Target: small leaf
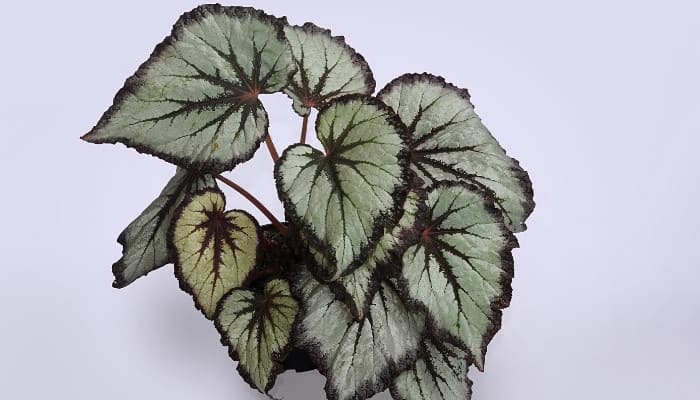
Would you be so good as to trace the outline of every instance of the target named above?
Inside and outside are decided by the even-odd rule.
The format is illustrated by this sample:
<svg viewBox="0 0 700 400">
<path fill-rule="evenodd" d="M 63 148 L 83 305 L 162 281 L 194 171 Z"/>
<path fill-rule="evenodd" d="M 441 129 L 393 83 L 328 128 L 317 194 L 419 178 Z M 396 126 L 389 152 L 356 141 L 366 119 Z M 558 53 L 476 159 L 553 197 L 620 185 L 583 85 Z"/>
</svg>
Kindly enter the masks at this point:
<svg viewBox="0 0 700 400">
<path fill-rule="evenodd" d="M 427 310 L 433 328 L 440 337 L 445 336 L 470 354 L 479 369 L 483 369 L 486 346 L 501 325 L 501 309 L 507 307 L 510 301 L 513 270 L 512 248 L 518 246 L 515 237 L 505 226 L 502 215 L 494 206 L 490 196 L 475 186 L 463 183 L 440 183 L 429 192 L 427 202 L 429 210 L 428 224 L 423 232 L 419 243 L 408 248 L 403 256 L 402 285 L 407 295 Z"/>
<path fill-rule="evenodd" d="M 250 273 L 260 262 L 259 245 L 260 229 L 256 221 L 247 212 L 238 210 L 225 211 L 225 198 L 219 190 L 207 190 L 194 195 L 184 203 L 177 215 L 170 237 L 175 259 L 175 271 L 183 290 L 193 295 L 196 305 L 209 319 L 213 317 L 217 304 L 224 294 L 234 288 L 241 287 Z"/>
<path fill-rule="evenodd" d="M 281 91 L 288 83 L 288 78 L 296 69 L 284 34 L 282 21 L 255 9 L 242 7 L 226 7 L 210 4 L 198 7 L 180 17 L 169 36 L 157 46 L 150 57 L 125 84 L 115 97 L 114 102 L 97 124 L 83 139 L 93 143 L 121 143 L 191 170 L 218 172 L 231 169 L 239 163 L 250 159 L 265 136 L 268 125 L 268 117 L 257 95 Z"/>
<path fill-rule="evenodd" d="M 282 363 L 290 348 L 290 339 L 299 307 L 298 302 L 291 297 L 289 285 L 285 280 L 275 279 L 265 284 L 264 293 L 256 293 L 250 290 L 234 289 L 221 300 L 216 313 L 215 324 L 222 337 L 222 343 L 229 347 L 229 352 L 234 361 L 239 361 L 238 370 L 249 384 L 264 393 L 270 390 L 274 384 L 277 374 L 282 371 Z"/>
<path fill-rule="evenodd" d="M 288 148 L 274 167 L 278 192 L 291 221 L 300 228 L 310 243 L 327 257 L 334 270 L 320 272 L 331 280 L 336 279 L 351 266 L 357 266 L 365 260 L 372 246 L 383 232 L 384 225 L 394 223 L 398 214 L 397 208 L 402 204 L 406 194 L 406 146 L 402 136 L 405 128 L 390 109 L 376 99 L 360 96 L 347 96 L 333 101 L 319 113 L 316 123 L 317 136 L 326 150 L 325 154 L 307 145 L 295 145 Z"/>
<path fill-rule="evenodd" d="M 413 191 L 408 194 L 403 206 L 403 213 L 398 223 L 390 229 L 386 229 L 374 248 L 369 258 L 359 267 L 351 272 L 344 274 L 336 281 L 328 284 L 335 287 L 343 293 L 347 303 L 354 316 L 359 320 L 363 319 L 378 288 L 381 280 L 380 268 L 385 265 L 396 261 L 394 255 L 403 251 L 408 246 L 416 231 L 415 227 L 424 200 L 418 192 Z"/>
<path fill-rule="evenodd" d="M 128 285 L 138 278 L 162 266 L 172 262 L 167 244 L 167 236 L 175 211 L 179 206 L 184 198 L 191 193 L 207 188 L 216 188 L 216 183 L 211 175 L 202 175 L 190 173 L 183 169 L 178 168 L 176 174 L 167 184 L 160 194 L 120 235 L 117 240 L 123 247 L 123 255 L 112 267 L 115 280 L 112 285 L 116 288 L 122 288 Z"/>
<path fill-rule="evenodd" d="M 471 389 L 472 383 L 467 377 L 468 363 L 466 354 L 457 348 L 449 344 L 424 340 L 423 345 L 423 355 L 412 368 L 404 372 L 395 379 L 391 387 L 392 397 L 397 400 L 470 400 L 472 393 Z"/>
<path fill-rule="evenodd" d="M 520 166 L 517 160 L 510 158 L 483 124 L 475 112 L 468 92 L 445 82 L 443 78 L 427 74 L 406 74 L 389 83 L 377 96 L 394 109 L 410 130 L 412 153 L 411 168 L 425 183 L 426 187 L 445 180 L 460 180 L 471 183 L 491 192 L 495 198 L 496 207 L 504 213 L 506 224 L 515 233 L 526 229 L 524 222 L 534 209 L 532 185 L 528 175 Z"/>
<path fill-rule="evenodd" d="M 306 350 L 327 379 L 325 389 L 329 399 L 334 400 L 365 399 L 386 389 L 394 378 L 415 361 L 423 334 L 424 318 L 420 312 L 414 312 L 406 307 L 391 281 L 382 282 L 364 319 L 356 321 L 344 303 L 336 299 L 330 289 L 316 280 L 308 271 L 303 271 L 293 284 L 295 292 L 302 301 L 302 316 L 297 326 L 296 345 Z"/>
<path fill-rule="evenodd" d="M 285 33 L 291 45 L 293 56 L 298 68 L 285 92 L 293 99 L 293 108 L 299 115 L 304 116 L 309 114 L 311 108 L 324 106 L 329 100 L 348 94 L 359 94 L 370 95 L 374 90 L 376 84 L 369 66 L 363 57 L 347 44 L 342 36 L 331 36 L 330 30 L 321 28 L 311 23 L 307 23 L 302 26 L 285 26 Z"/>
</svg>

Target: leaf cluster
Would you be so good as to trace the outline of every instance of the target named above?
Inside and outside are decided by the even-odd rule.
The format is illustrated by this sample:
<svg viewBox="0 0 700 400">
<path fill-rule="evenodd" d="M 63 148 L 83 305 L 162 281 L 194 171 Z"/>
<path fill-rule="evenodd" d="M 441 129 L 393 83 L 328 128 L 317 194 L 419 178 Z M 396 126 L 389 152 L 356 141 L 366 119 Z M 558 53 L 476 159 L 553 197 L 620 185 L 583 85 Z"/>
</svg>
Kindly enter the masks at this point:
<svg viewBox="0 0 700 400">
<path fill-rule="evenodd" d="M 182 15 L 171 32 L 117 94 L 113 104 L 83 140 L 94 143 L 120 143 L 177 165 L 177 172 L 160 194 L 118 237 L 124 254 L 112 267 L 118 289 L 172 261 L 180 287 L 193 296 L 196 307 L 215 324 L 242 377 L 255 389 L 267 394 L 280 372 L 305 358 L 327 378 L 326 393 L 333 400 L 365 399 L 388 388 L 395 399 L 464 399 L 472 396 L 467 371 L 472 364 L 483 371 L 487 345 L 501 325 L 501 311 L 509 305 L 513 272 L 512 249 L 518 245 L 514 233 L 525 231 L 525 221 L 534 208 L 532 186 L 527 173 L 507 154 L 476 115 L 468 92 L 432 74 L 404 74 L 375 94 L 375 81 L 366 60 L 341 38 L 309 22 L 299 27 L 253 8 L 204 5 Z M 221 174 L 250 159 L 264 140 L 275 159 L 274 178 L 288 221 L 280 222 L 267 212 L 272 224 L 262 226 L 245 210 L 229 209 L 217 181 L 231 185 L 264 211 L 264 205 Z M 270 137 L 268 115 L 259 94 L 287 93 L 302 121 L 302 138 L 278 157 Z M 323 148 L 319 150 L 305 143 L 307 125 L 313 109 L 317 110 L 314 131 Z"/>
</svg>

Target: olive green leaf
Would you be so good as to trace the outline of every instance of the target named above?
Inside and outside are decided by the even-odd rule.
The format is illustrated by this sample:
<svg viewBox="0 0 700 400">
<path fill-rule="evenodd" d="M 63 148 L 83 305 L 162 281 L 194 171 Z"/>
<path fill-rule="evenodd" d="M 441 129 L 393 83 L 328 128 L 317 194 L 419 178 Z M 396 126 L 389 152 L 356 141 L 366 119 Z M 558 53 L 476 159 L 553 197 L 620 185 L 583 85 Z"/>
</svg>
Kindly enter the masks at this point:
<svg viewBox="0 0 700 400">
<path fill-rule="evenodd" d="M 260 229 L 256 221 L 248 213 L 239 210 L 225 211 L 225 198 L 219 190 L 205 190 L 194 195 L 184 202 L 177 214 L 169 237 L 174 253 L 175 271 L 183 290 L 193 295 L 197 308 L 201 310 L 207 318 L 212 319 L 219 300 L 231 289 L 241 287 L 250 273 L 259 263 L 261 257 L 259 253 Z"/>
<path fill-rule="evenodd" d="M 409 129 L 412 150 L 411 169 L 429 186 L 442 180 L 461 180 L 474 184 L 491 192 L 495 199 L 495 206 L 504 213 L 506 225 L 515 233 L 526 229 L 524 222 L 534 209 L 532 185 L 528 175 L 520 166 L 517 160 L 510 158 L 484 125 L 475 112 L 468 92 L 445 82 L 443 78 L 427 74 L 406 74 L 392 81 L 377 96 L 395 110 Z"/>
<path fill-rule="evenodd" d="M 112 105 L 95 126 L 83 139 L 93 143 L 121 143 L 191 170 L 214 172 L 229 170 L 239 163 L 250 159 L 265 135 L 268 125 L 268 116 L 257 95 L 282 91 L 295 68 L 290 49 L 284 34 L 282 21 L 255 9 L 242 7 L 226 7 L 211 4 L 198 7 L 180 17 L 169 36 L 156 47 L 152 55 L 126 82 L 124 86 L 117 94 Z"/>
<path fill-rule="evenodd" d="M 358 266 L 368 255 L 369 250 L 383 232 L 384 225 L 393 224 L 399 214 L 397 209 L 402 204 L 406 194 L 406 145 L 402 136 L 405 128 L 392 111 L 378 100 L 368 97 L 351 95 L 334 100 L 325 108 L 320 111 L 316 121 L 316 133 L 325 149 L 325 153 L 306 145 L 295 145 L 288 148 L 274 167 L 278 193 L 292 222 L 298 226 L 311 244 L 326 255 L 333 270 L 320 272 L 331 280 L 335 279 L 352 266 Z"/>
<path fill-rule="evenodd" d="M 277 374 L 282 371 L 282 363 L 291 346 L 291 337 L 299 307 L 298 303 L 291 295 L 288 281 L 275 279 L 266 283 L 261 294 L 250 290 L 232 289 L 219 303 L 215 318 L 215 323 L 224 344 L 228 346 L 231 357 L 239 362 L 238 369 L 240 373 L 249 384 L 264 393 L 270 390 L 274 384 Z"/>
<path fill-rule="evenodd" d="M 298 68 L 285 92 L 293 99 L 293 108 L 299 115 L 304 116 L 309 114 L 311 107 L 320 108 L 330 100 L 348 94 L 359 94 L 370 95 L 374 90 L 376 84 L 369 66 L 363 57 L 347 44 L 342 36 L 331 36 L 330 30 L 321 28 L 311 23 L 307 23 L 302 26 L 285 26 L 285 32 L 291 46 L 293 56 Z"/>
<path fill-rule="evenodd" d="M 359 320 L 363 319 L 379 286 L 381 278 L 380 267 L 392 263 L 399 264 L 401 260 L 396 260 L 395 254 L 403 251 L 410 244 L 421 209 L 423 199 L 418 191 L 410 191 L 403 205 L 403 213 L 398 223 L 392 227 L 386 228 L 384 233 L 374 247 L 369 257 L 362 265 L 350 272 L 346 273 L 329 285 L 336 288 L 341 292 L 354 316 Z"/>
<path fill-rule="evenodd" d="M 391 388 L 392 397 L 397 400 L 469 400 L 471 396 L 471 390 L 472 382 L 467 378 L 468 366 L 467 355 L 458 348 L 447 343 L 435 342 L 426 339 L 423 343 L 423 355 L 412 368 L 404 372 L 393 381 Z"/>
<path fill-rule="evenodd" d="M 167 244 L 167 235 L 175 212 L 185 197 L 191 193 L 207 188 L 217 187 L 212 175 L 202 175 L 189 173 L 184 169 L 178 168 L 175 175 L 167 184 L 160 194 L 119 236 L 117 240 L 123 247 L 122 257 L 115 263 L 112 268 L 115 279 L 112 285 L 116 288 L 123 288 L 142 276 L 172 261 Z"/>
<path fill-rule="evenodd" d="M 344 303 L 336 299 L 329 287 L 319 282 L 307 271 L 302 271 L 292 284 L 297 295 L 302 301 L 302 311 L 295 335 L 297 346 L 306 350 L 327 379 L 325 389 L 329 399 L 334 400 L 365 399 L 386 389 L 394 378 L 416 359 L 424 329 L 424 318 L 421 312 L 415 312 L 407 307 L 390 281 L 382 282 L 369 308 L 367 315 L 360 321 L 355 320 Z"/>
<path fill-rule="evenodd" d="M 428 212 L 427 224 L 421 235 L 420 241 L 406 250 L 402 259 L 401 282 L 406 294 L 428 312 L 431 325 L 440 337 L 444 336 L 469 353 L 478 369 L 483 369 L 486 346 L 501 325 L 501 309 L 507 307 L 510 301 L 513 270 L 512 248 L 517 246 L 517 240 L 504 224 L 502 214 L 494 206 L 491 196 L 474 185 L 453 182 L 439 184 L 429 191 L 427 200 Z"/>
</svg>

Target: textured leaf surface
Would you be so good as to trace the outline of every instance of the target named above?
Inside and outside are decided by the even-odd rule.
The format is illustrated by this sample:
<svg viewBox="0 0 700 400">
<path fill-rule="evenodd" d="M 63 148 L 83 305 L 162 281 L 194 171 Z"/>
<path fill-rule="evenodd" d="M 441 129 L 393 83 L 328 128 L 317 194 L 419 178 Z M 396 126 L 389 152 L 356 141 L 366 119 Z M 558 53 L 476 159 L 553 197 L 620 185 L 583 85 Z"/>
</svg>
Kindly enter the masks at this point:
<svg viewBox="0 0 700 400">
<path fill-rule="evenodd" d="M 248 213 L 239 210 L 225 211 L 225 198 L 219 190 L 208 190 L 196 194 L 184 203 L 176 218 L 171 234 L 171 241 L 175 255 L 175 270 L 182 289 L 193 295 L 196 305 L 208 318 L 212 318 L 219 300 L 231 289 L 240 287 L 245 281 L 249 274 L 259 263 L 259 225 Z"/>
<path fill-rule="evenodd" d="M 434 343 L 426 339 L 423 344 L 423 356 L 416 363 L 414 367 L 404 372 L 395 379 L 391 387 L 392 397 L 397 400 L 469 400 L 471 396 L 471 389 L 472 383 L 467 376 L 468 366 L 467 355 L 458 348 L 445 343 Z"/>
<path fill-rule="evenodd" d="M 484 125 L 475 112 L 468 92 L 445 82 L 443 78 L 427 74 L 408 74 L 395 79 L 379 93 L 378 97 L 395 110 L 409 128 L 412 144 L 412 158 L 411 167 L 427 186 L 446 180 L 463 180 L 491 191 L 496 199 L 496 206 L 504 213 L 507 226 L 515 233 L 526 229 L 524 222 L 534 208 L 532 186 L 528 175 L 520 166 L 517 160 L 509 157 Z"/>
<path fill-rule="evenodd" d="M 170 36 L 158 45 L 150 57 L 125 84 L 115 98 L 114 103 L 84 139 L 94 143 L 121 143 L 190 169 L 218 172 L 231 169 L 235 165 L 250 158 L 266 134 L 269 119 L 257 95 L 280 91 L 287 85 L 289 76 L 295 69 L 289 46 L 285 39 L 281 21 L 252 8 L 203 5 L 183 15 L 176 23 Z"/>
<path fill-rule="evenodd" d="M 327 257 L 334 270 L 321 272 L 330 279 L 335 279 L 351 266 L 357 266 L 367 257 L 370 247 L 383 232 L 383 225 L 394 223 L 397 210 L 405 198 L 406 146 L 401 134 L 405 128 L 390 109 L 375 99 L 359 96 L 347 96 L 332 102 L 318 114 L 316 125 L 317 136 L 326 150 L 325 154 L 307 145 L 296 145 L 287 149 L 274 168 L 278 192 L 292 221 L 301 228 L 306 238 Z"/>
<path fill-rule="evenodd" d="M 172 261 L 167 244 L 167 236 L 175 211 L 187 195 L 203 189 L 217 187 L 213 177 L 209 175 L 201 175 L 189 173 L 185 170 L 178 168 L 176 174 L 167 184 L 160 194 L 120 235 L 117 240 L 123 247 L 122 257 L 114 264 L 112 268 L 115 279 L 113 286 L 117 288 L 122 288 L 128 285 L 138 278 Z"/>
<path fill-rule="evenodd" d="M 346 43 L 343 37 L 332 36 L 330 31 L 319 27 L 311 23 L 307 23 L 302 26 L 285 26 L 285 33 L 291 45 L 293 56 L 298 68 L 289 86 L 285 91 L 293 100 L 293 106 L 296 112 L 303 116 L 309 114 L 311 108 L 320 107 L 330 100 L 348 94 L 361 94 L 370 95 L 374 90 L 376 84 L 371 71 L 365 59 Z"/>
<path fill-rule="evenodd" d="M 366 317 L 357 322 L 344 303 L 336 299 L 330 289 L 316 280 L 309 272 L 305 272 L 293 282 L 295 291 L 302 300 L 302 316 L 297 328 L 296 338 L 297 344 L 308 352 L 327 379 L 325 390 L 330 400 L 365 399 L 386 389 L 394 378 L 411 363 L 415 360 L 423 334 L 424 322 L 423 314 L 407 309 L 391 282 L 383 282 L 375 295 Z"/>
<path fill-rule="evenodd" d="M 501 213 L 494 207 L 489 195 L 473 185 L 454 183 L 442 183 L 429 192 L 427 203 L 429 210 L 428 224 L 423 233 L 419 243 L 407 249 L 403 257 L 402 281 L 407 294 L 426 309 L 434 329 L 452 340 L 471 355 L 477 367 L 483 369 L 486 346 L 501 325 L 501 309 L 507 307 L 510 300 L 513 265 L 511 251 L 517 244 L 515 237 L 504 225 Z"/>
<path fill-rule="evenodd" d="M 215 321 L 222 338 L 222 342 L 229 347 L 229 353 L 234 360 L 239 361 L 238 369 L 242 376 L 253 386 L 265 394 L 274 384 L 277 375 L 281 370 L 281 365 L 290 347 L 291 336 L 299 307 L 298 303 L 291 295 L 289 285 L 285 280 L 275 279 L 265 284 L 264 293 L 256 293 L 250 290 L 235 289 L 225 296 L 218 307 Z"/>
<path fill-rule="evenodd" d="M 350 309 L 357 319 L 364 318 L 379 285 L 381 278 L 380 268 L 386 264 L 394 262 L 399 265 L 400 260 L 395 260 L 395 254 L 401 252 L 408 246 L 413 235 L 421 206 L 423 200 L 418 192 L 413 191 L 408 194 L 403 206 L 403 213 L 398 223 L 392 228 L 385 229 L 385 233 L 381 237 L 373 249 L 369 258 L 360 266 L 351 272 L 345 274 L 330 284 L 339 288 L 342 292 Z"/>
</svg>

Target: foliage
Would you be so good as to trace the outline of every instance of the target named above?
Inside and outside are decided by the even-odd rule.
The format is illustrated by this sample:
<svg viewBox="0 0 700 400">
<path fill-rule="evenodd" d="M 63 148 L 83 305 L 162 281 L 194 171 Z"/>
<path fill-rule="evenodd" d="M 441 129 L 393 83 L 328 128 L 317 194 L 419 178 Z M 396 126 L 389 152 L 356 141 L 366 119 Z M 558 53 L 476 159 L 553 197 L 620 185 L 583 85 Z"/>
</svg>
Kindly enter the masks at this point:
<svg viewBox="0 0 700 400">
<path fill-rule="evenodd" d="M 181 288 L 193 296 L 196 307 L 215 325 L 243 377 L 254 388 L 267 394 L 279 373 L 299 362 L 287 356 L 306 357 L 327 378 L 326 393 L 333 400 L 365 399 L 388 388 L 396 400 L 471 398 L 470 364 L 483 371 L 487 345 L 501 325 L 501 312 L 510 302 L 513 271 L 512 249 L 518 245 L 513 233 L 525 231 L 525 221 L 534 208 L 532 187 L 527 173 L 504 151 L 475 113 L 469 93 L 432 74 L 408 74 L 398 77 L 373 96 L 376 84 L 366 60 L 341 38 L 308 22 L 301 27 L 253 8 L 204 5 L 182 15 L 171 32 L 117 94 L 113 104 L 83 140 L 93 143 L 120 143 L 177 165 L 177 172 L 158 197 L 118 236 L 124 255 L 114 265 L 115 287 L 121 288 L 171 261 Z M 281 222 L 243 188 L 220 174 L 251 158 L 264 140 L 275 161 L 274 177 L 288 221 Z M 268 130 L 268 117 L 260 94 L 287 93 L 302 121 L 301 139 L 278 156 Z M 226 199 L 217 182 L 222 182 L 243 194 L 270 219 L 272 224 L 261 226 L 248 212 L 226 209 Z M 305 144 L 309 118 L 316 109 L 315 131 L 323 150 Z"/>
</svg>

